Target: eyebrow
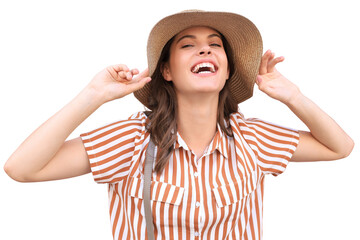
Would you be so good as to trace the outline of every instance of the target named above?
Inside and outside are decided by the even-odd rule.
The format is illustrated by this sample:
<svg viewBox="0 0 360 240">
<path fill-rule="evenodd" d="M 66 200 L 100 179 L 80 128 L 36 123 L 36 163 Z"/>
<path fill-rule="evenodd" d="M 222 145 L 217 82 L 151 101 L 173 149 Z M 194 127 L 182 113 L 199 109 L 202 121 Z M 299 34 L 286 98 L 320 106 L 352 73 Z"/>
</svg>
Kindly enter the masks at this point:
<svg viewBox="0 0 360 240">
<path fill-rule="evenodd" d="M 187 38 L 196 39 L 196 36 L 194 35 L 186 35 L 182 36 L 182 37 L 178 39 L 176 43 L 179 43 L 182 39 Z M 221 39 L 221 36 L 219 34 L 213 33 L 214 34 L 210 34 L 208 37 L 208 39 L 210 38 L 217 37 Z"/>
</svg>

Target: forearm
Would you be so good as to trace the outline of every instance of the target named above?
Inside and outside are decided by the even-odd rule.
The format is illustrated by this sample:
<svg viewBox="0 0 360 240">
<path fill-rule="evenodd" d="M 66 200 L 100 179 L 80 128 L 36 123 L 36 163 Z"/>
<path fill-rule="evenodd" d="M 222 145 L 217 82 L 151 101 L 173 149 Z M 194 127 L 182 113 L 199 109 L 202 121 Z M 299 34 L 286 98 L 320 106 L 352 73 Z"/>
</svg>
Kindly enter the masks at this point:
<svg viewBox="0 0 360 240">
<path fill-rule="evenodd" d="M 275 54 L 268 50 L 263 56 L 261 62 L 258 76 L 256 82 L 260 90 L 264 92 L 269 96 L 287 105 L 302 122 L 309 128 L 310 132 L 301 132 L 298 146 L 291 160 L 294 161 L 319 161 L 339 159 L 345 157 L 351 153 L 354 144 L 351 138 L 343 131 L 339 125 L 314 103 L 300 92 L 299 88 L 276 70 L 275 65 L 285 60 L 283 57 L 274 58 Z"/>
<path fill-rule="evenodd" d="M 45 122 L 32 133 L 18 148 L 11 156 L 7 162 L 5 167 L 12 171 L 16 171 L 15 175 L 24 176 L 30 176 L 41 170 L 53 157 L 64 143 L 68 136 L 89 116 L 101 105 L 100 99 L 95 92 L 89 88 L 85 88 L 70 102 L 54 115 Z"/>
<path fill-rule="evenodd" d="M 292 111 L 309 129 L 312 136 L 319 142 L 327 148 L 336 154 L 337 158 L 341 158 L 349 155 L 352 149 L 354 144 L 352 140 L 336 122 L 313 102 L 305 96 L 300 93 L 298 95 L 286 104 Z"/>
</svg>

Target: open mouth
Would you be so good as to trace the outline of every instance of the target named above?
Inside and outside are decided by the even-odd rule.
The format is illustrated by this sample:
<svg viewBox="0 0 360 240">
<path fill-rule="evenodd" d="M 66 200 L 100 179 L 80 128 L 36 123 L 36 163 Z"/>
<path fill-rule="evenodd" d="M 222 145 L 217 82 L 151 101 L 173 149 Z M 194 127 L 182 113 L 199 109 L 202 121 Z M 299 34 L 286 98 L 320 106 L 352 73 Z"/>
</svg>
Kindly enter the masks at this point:
<svg viewBox="0 0 360 240">
<path fill-rule="evenodd" d="M 215 73 L 217 69 L 217 67 L 213 64 L 209 62 L 204 62 L 197 64 L 191 68 L 191 72 L 196 73 L 194 74 L 211 73 Z"/>
</svg>

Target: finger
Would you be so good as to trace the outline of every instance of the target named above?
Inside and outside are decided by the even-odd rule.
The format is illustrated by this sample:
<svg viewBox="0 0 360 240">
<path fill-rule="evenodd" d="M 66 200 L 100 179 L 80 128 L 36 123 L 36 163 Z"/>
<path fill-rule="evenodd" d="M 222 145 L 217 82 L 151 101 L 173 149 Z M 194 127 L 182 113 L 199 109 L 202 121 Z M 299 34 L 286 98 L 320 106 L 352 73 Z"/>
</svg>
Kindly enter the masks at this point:
<svg viewBox="0 0 360 240">
<path fill-rule="evenodd" d="M 120 71 L 118 74 L 121 79 L 127 79 L 127 72 L 123 71 Z"/>
<path fill-rule="evenodd" d="M 151 81 L 151 78 L 150 77 L 146 77 L 136 82 L 130 83 L 132 84 L 127 85 L 128 88 L 127 89 L 129 93 L 133 92 L 139 89 L 140 89 L 145 86 L 145 84 Z"/>
<path fill-rule="evenodd" d="M 270 61 L 274 59 L 275 55 L 274 51 L 273 53 L 272 51 L 271 54 L 269 56 L 268 61 L 268 65 Z"/>
<path fill-rule="evenodd" d="M 262 77 L 259 75 L 257 75 L 256 80 L 256 84 L 259 85 L 260 85 L 262 81 Z"/>
<path fill-rule="evenodd" d="M 259 75 L 257 75 L 256 79 L 256 83 L 258 87 L 258 88 L 260 91 L 264 91 L 264 89 L 266 85 L 265 78 L 264 80 L 263 76 Z"/>
<path fill-rule="evenodd" d="M 125 73 L 126 75 L 126 79 L 130 81 L 131 79 L 132 81 L 133 76 L 131 72 L 127 72 Z"/>
<path fill-rule="evenodd" d="M 282 56 L 280 57 L 278 57 L 274 59 L 268 63 L 268 67 L 267 71 L 269 72 L 273 72 L 275 69 L 276 64 L 280 63 L 280 62 L 284 61 L 284 57 Z"/>
<path fill-rule="evenodd" d="M 271 55 L 271 51 L 269 50 L 267 50 L 262 57 L 261 60 L 259 71 L 259 74 L 262 75 L 267 73 L 267 70 L 268 60 Z"/>
<path fill-rule="evenodd" d="M 110 66 L 112 68 L 117 72 L 123 71 L 128 72 L 129 70 L 129 68 L 124 64 L 118 64 Z"/>
<path fill-rule="evenodd" d="M 139 81 L 145 78 L 149 78 L 149 71 L 147 67 L 146 69 L 137 75 L 134 80 Z"/>
<path fill-rule="evenodd" d="M 131 75 L 135 75 L 139 74 L 139 70 L 135 68 L 136 69 L 132 69 L 129 71 L 133 74 Z"/>
</svg>

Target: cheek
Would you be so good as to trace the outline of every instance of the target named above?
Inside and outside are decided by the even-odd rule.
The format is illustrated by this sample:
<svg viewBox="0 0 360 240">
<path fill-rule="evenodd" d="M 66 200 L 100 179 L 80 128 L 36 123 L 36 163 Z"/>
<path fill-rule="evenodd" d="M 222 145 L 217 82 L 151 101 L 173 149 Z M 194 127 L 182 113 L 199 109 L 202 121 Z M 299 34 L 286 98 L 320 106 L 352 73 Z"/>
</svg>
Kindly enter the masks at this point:
<svg viewBox="0 0 360 240">
<path fill-rule="evenodd" d="M 174 54 L 170 59 L 169 64 L 169 68 L 173 77 L 174 77 L 178 75 L 184 74 L 186 70 L 186 61 L 184 57 L 184 56 L 178 54 Z"/>
</svg>

